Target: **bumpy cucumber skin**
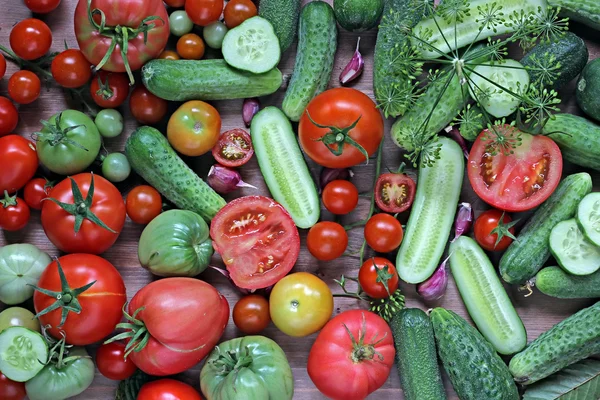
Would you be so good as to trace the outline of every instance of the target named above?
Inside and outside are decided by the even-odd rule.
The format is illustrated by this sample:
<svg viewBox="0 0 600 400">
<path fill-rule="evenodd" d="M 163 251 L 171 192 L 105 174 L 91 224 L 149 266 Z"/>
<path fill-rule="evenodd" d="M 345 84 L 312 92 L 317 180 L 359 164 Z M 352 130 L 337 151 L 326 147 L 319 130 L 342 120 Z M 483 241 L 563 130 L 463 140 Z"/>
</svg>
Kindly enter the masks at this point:
<svg viewBox="0 0 600 400">
<path fill-rule="evenodd" d="M 509 368 L 516 381 L 524 385 L 528 385 L 538 381 L 562 369 L 567 366 L 600 352 L 600 301 L 592 306 L 584 309 L 569 317 L 542 334 L 524 350 L 513 357 L 509 364 Z"/>
<path fill-rule="evenodd" d="M 311 227 L 318 221 L 320 214 L 320 203 L 317 191 L 291 125 L 289 121 L 282 111 L 275 107 L 267 107 L 252 118 L 251 133 L 252 141 L 260 168 L 269 189 L 274 199 L 281 204 L 290 214 L 296 225 L 300 228 L 306 229 Z"/>
<path fill-rule="evenodd" d="M 337 47 L 337 27 L 332 6 L 322 1 L 312 1 L 304 6 L 300 15 L 298 48 L 293 73 L 281 107 L 290 120 L 297 122 L 304 112 L 309 102 L 318 94 L 325 90 L 330 79 Z"/>
<path fill-rule="evenodd" d="M 600 126 L 582 117 L 570 114 L 556 114 L 554 119 L 550 119 L 546 124 L 544 128 L 544 133 L 558 144 L 561 150 L 563 158 L 574 164 L 593 169 L 600 170 Z"/>
<path fill-rule="evenodd" d="M 442 137 L 438 139 L 441 145 L 440 158 L 431 166 L 421 165 L 419 169 L 419 178 L 415 197 L 403 240 L 397 256 L 396 264 L 399 275 L 406 282 L 414 284 L 422 282 L 432 275 L 440 260 L 449 237 L 460 194 L 464 171 L 464 157 L 459 145 L 449 138 Z"/>
<path fill-rule="evenodd" d="M 517 388 L 505 363 L 480 333 L 463 319 L 452 311 L 441 308 L 436 308 L 430 313 L 440 358 L 458 396 L 462 400 L 518 400 L 519 396 Z"/>
<path fill-rule="evenodd" d="M 527 343 L 527 334 L 524 326 L 499 279 L 494 267 L 485 253 L 473 239 L 465 236 L 461 236 L 451 243 L 449 250 L 451 271 L 460 293 L 471 317 L 482 334 L 500 354 L 513 354 L 523 349 Z"/>
<path fill-rule="evenodd" d="M 293 42 L 297 31 L 298 20 L 300 11 L 301 0 L 261 0 L 259 4 L 258 15 L 270 21 L 279 40 L 280 48 L 282 53 L 286 51 Z"/>
<path fill-rule="evenodd" d="M 190 169 L 171 147 L 164 135 L 154 128 L 147 126 L 142 126 L 132 133 L 126 142 L 125 151 L 128 160 L 135 171 L 145 180 L 179 208 L 195 212 L 200 215 L 209 222 L 227 202 L 198 176 L 194 171 Z"/>
<path fill-rule="evenodd" d="M 600 121 L 600 59 L 595 59 L 586 65 L 581 74 L 577 83 L 576 94 L 577 103 L 586 114 L 595 120 Z"/>
<path fill-rule="evenodd" d="M 584 276 L 576 276 L 565 272 L 562 268 L 555 266 L 550 266 L 539 271 L 533 281 L 534 285 L 541 292 L 549 296 L 564 299 L 591 298 L 600 298 L 600 271 Z"/>
<path fill-rule="evenodd" d="M 396 352 L 396 362 L 405 400 L 445 400 L 446 396 L 437 359 L 434 335 L 431 321 L 425 312 L 416 308 L 408 308 L 402 310 L 395 315 L 389 323 L 393 333 Z"/>
<path fill-rule="evenodd" d="M 204 100 L 221 100 L 256 97 L 272 94 L 279 89 L 283 81 L 281 72 L 276 68 L 263 74 L 256 74 L 231 67 L 222 59 L 196 60 L 172 60 L 156 59 L 145 64 L 142 69 L 142 80 L 147 89 L 158 97 L 171 101 Z"/>
<path fill-rule="evenodd" d="M 334 0 L 334 10 L 337 21 L 344 29 L 353 32 L 361 32 L 376 27 L 383 10 L 383 0 Z"/>
<path fill-rule="evenodd" d="M 582 23 L 596 30 L 600 30 L 600 3 L 596 0 L 548 0 L 548 5 L 555 8 L 561 7 L 561 13 L 567 16 L 571 19 Z"/>
<path fill-rule="evenodd" d="M 586 173 L 578 173 L 567 176 L 559 185 L 553 194 L 538 208 L 518 235 L 518 240 L 513 242 L 501 258 L 499 267 L 502 278 L 507 282 L 513 284 L 519 284 L 524 283 L 538 272 L 550 256 L 549 238 L 552 228 L 558 223 L 574 216 L 578 205 L 582 198 L 592 190 L 592 181 L 590 175 Z"/>
</svg>

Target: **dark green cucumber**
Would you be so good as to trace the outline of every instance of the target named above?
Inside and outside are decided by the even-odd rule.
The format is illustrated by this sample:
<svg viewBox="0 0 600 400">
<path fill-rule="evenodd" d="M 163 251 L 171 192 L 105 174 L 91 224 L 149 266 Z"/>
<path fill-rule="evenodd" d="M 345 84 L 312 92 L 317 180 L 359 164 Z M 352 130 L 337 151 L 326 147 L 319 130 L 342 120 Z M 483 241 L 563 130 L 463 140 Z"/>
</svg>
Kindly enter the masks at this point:
<svg viewBox="0 0 600 400">
<path fill-rule="evenodd" d="M 390 325 L 393 334 L 396 351 L 396 362 L 405 400 L 445 400 L 446 396 L 437 359 L 434 335 L 431 321 L 425 312 L 416 308 L 408 308 L 400 311 L 392 318 Z"/>
<path fill-rule="evenodd" d="M 489 342 L 484 339 L 482 335 L 462 318 L 452 311 L 441 308 L 436 308 L 430 313 L 440 358 L 458 396 L 462 400 L 518 400 L 519 396 L 517 388 L 505 363 L 495 351 Z"/>
<path fill-rule="evenodd" d="M 567 366 L 600 352 L 600 301 L 590 307 L 583 309 L 554 326 L 549 330 L 543 333 L 524 350 L 513 357 L 508 366 L 516 382 L 526 385 L 536 382 L 562 369 Z"/>
<path fill-rule="evenodd" d="M 600 298 L 600 270 L 590 275 L 582 276 L 578 276 L 567 273 L 561 267 L 553 266 L 544 268 L 538 272 L 536 276 L 531 280 L 529 284 L 538 288 L 540 292 L 552 297 L 567 299 L 584 298 Z"/>
<path fill-rule="evenodd" d="M 475 104 L 470 104 L 461 114 L 460 122 L 460 126 L 459 130 L 462 137 L 467 140 L 472 142 L 476 140 L 478 136 L 482 131 L 485 124 L 485 120 L 481 108 Z"/>
<path fill-rule="evenodd" d="M 293 42 L 296 35 L 301 2 L 300 0 L 261 0 L 259 3 L 258 15 L 270 21 L 273 26 L 275 33 L 279 40 L 280 49 L 282 53 L 288 49 Z"/>
<path fill-rule="evenodd" d="M 296 58 L 293 73 L 281 107 L 290 120 L 295 121 L 299 120 L 309 102 L 317 95 L 326 89 L 330 79 L 337 47 L 337 28 L 333 10 L 329 4 L 322 1 L 312 1 L 304 6 L 301 11 L 299 25 L 299 38 Z"/>
<path fill-rule="evenodd" d="M 125 153 L 133 169 L 145 180 L 179 208 L 195 212 L 209 222 L 215 215 L 227 202 L 209 186 L 192 170 L 187 165 L 176 153 L 171 147 L 164 135 L 154 128 L 146 126 L 142 126 L 132 133 L 126 142 Z"/>
<path fill-rule="evenodd" d="M 278 90 L 283 82 L 281 72 L 276 68 L 262 74 L 256 74 L 231 67 L 222 59 L 196 60 L 171 60 L 157 59 L 146 63 L 142 69 L 142 80 L 147 89 L 158 97 L 172 101 L 203 100 L 221 100 L 256 97 L 272 94 Z"/>
<path fill-rule="evenodd" d="M 592 190 L 592 183 L 590 175 L 586 173 L 578 173 L 567 176 L 559 185 L 552 195 L 538 208 L 518 235 L 518 239 L 512 243 L 501 258 L 499 267 L 502 278 L 507 282 L 513 284 L 519 284 L 524 283 L 538 272 L 551 255 L 549 244 L 550 234 L 555 225 L 574 216 L 579 202 Z"/>
<path fill-rule="evenodd" d="M 554 119 L 549 119 L 544 128 L 544 133 L 558 144 L 561 150 L 563 158 L 574 164 L 598 170 L 600 170 L 600 126 L 582 117 L 570 114 L 555 114 Z"/>
<path fill-rule="evenodd" d="M 548 5 L 552 7 L 561 9 L 561 14 L 568 16 L 572 20 L 582 23 L 596 30 L 600 30 L 600 2 L 597 0 L 548 0 Z"/>
<path fill-rule="evenodd" d="M 577 83 L 576 92 L 576 96 L 577 102 L 580 107 L 587 115 L 596 120 L 600 121 L 600 58 L 597 58 L 586 65 L 581 74 Z"/>
<path fill-rule="evenodd" d="M 382 13 L 384 5 L 384 0 L 334 0 L 333 3 L 336 19 L 340 25 L 346 30 L 354 32 L 361 32 L 375 27 Z"/>
</svg>

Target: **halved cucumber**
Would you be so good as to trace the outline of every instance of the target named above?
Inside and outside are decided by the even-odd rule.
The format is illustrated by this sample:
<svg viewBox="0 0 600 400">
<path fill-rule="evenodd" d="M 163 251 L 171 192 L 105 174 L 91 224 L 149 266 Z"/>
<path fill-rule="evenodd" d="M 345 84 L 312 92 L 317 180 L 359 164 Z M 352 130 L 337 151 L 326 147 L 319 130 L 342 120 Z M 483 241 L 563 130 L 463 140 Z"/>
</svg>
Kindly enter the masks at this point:
<svg viewBox="0 0 600 400">
<path fill-rule="evenodd" d="M 251 136 L 256 156 L 263 176 L 273 198 L 282 205 L 290 214 L 297 226 L 301 228 L 310 228 L 318 221 L 320 213 L 320 203 L 315 184 L 303 156 L 290 122 L 283 112 L 278 108 L 271 106 L 264 109 L 253 117 L 251 127 Z"/>
<path fill-rule="evenodd" d="M 0 335 L 0 370 L 5 376 L 14 381 L 19 382 L 24 382 L 34 377 L 37 373 L 41 371 L 47 361 L 48 355 L 48 350 L 46 342 L 40 333 L 21 327 L 11 327 L 4 330 Z"/>
<path fill-rule="evenodd" d="M 579 226 L 585 236 L 589 241 L 597 246 L 600 246 L 600 193 L 590 193 L 584 197 L 578 206 L 576 218 Z"/>
<path fill-rule="evenodd" d="M 489 341 L 498 353 L 507 355 L 516 353 L 524 348 L 527 343 L 527 336 L 525 328 L 502 285 L 494 267 L 485 253 L 473 239 L 465 236 L 459 236 L 450 246 L 450 263 L 452 274 L 463 300 L 471 317 L 484 337 Z"/>
<path fill-rule="evenodd" d="M 267 19 L 256 16 L 245 21 L 238 26 L 228 31 L 224 38 L 222 46 L 223 57 L 228 64 L 236 68 L 259 74 L 272 70 L 279 63 L 281 52 L 278 39 L 271 24 Z"/>
<path fill-rule="evenodd" d="M 600 248 L 587 241 L 579 228 L 575 219 L 570 219 L 559 223 L 552 229 L 549 240 L 551 253 L 555 258 L 560 266 L 568 272 L 575 275 L 589 275 L 600 269 Z"/>
</svg>

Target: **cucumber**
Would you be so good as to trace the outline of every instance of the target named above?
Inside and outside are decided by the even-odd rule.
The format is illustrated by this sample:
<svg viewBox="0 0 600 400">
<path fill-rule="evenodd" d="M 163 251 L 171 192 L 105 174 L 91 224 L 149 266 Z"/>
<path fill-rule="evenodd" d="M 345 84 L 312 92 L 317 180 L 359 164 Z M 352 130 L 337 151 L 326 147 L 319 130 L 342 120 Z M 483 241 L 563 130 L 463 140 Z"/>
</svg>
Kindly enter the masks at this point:
<svg viewBox="0 0 600 400">
<path fill-rule="evenodd" d="M 480 29 L 482 19 L 479 10 L 486 9 L 490 4 L 491 0 L 472 0 L 468 3 L 468 11 L 460 22 L 447 21 L 439 15 L 432 16 L 422 21 L 414 27 L 412 32 L 415 37 L 411 37 L 412 45 L 421 48 L 421 56 L 426 59 L 437 59 L 441 54 L 433 48 L 445 53 L 452 51 L 470 44 L 476 40 L 481 41 L 489 37 L 512 33 L 516 28 L 516 24 L 512 24 L 508 17 L 514 13 L 521 13 L 539 15 L 544 15 L 547 7 L 546 0 L 503 0 L 501 4 L 505 21 L 496 25 L 488 24 L 484 29 Z M 432 47 L 422 45 L 423 40 L 428 42 Z"/>
<path fill-rule="evenodd" d="M 256 74 L 231 67 L 222 59 L 196 60 L 171 60 L 157 59 L 146 63 L 142 69 L 142 80 L 147 89 L 152 93 L 161 98 L 172 101 L 203 100 L 221 100 L 256 97 L 272 94 L 279 89 L 283 81 L 281 72 L 275 68 L 263 74 Z"/>
<path fill-rule="evenodd" d="M 226 203 L 224 199 L 202 180 L 195 172 L 190 169 L 171 147 L 166 138 L 156 129 L 146 126 L 142 126 L 132 133 L 125 144 L 125 153 L 133 169 L 145 180 L 179 208 L 192 211 L 202 216 L 205 220 L 210 221 Z"/>
<path fill-rule="evenodd" d="M 586 65 L 581 74 L 577 83 L 576 90 L 576 96 L 577 102 L 580 107 L 587 115 L 596 120 L 600 121 L 600 59 L 597 58 Z"/>
<path fill-rule="evenodd" d="M 524 385 L 528 385 L 540 380 L 562 369 L 567 366 L 600 352 L 600 301 L 590 307 L 583 309 L 554 326 L 549 330 L 543 333 L 524 350 L 513 357 L 509 364 L 509 368 L 516 381 Z"/>
<path fill-rule="evenodd" d="M 597 246 L 600 246 L 600 193 L 590 193 L 582 199 L 578 206 L 576 218 L 580 229 L 588 241 Z"/>
<path fill-rule="evenodd" d="M 333 4 L 335 16 L 337 21 L 345 30 L 353 32 L 360 32 L 374 28 L 379 20 L 383 11 L 384 4 L 384 0 L 334 0 Z"/>
<path fill-rule="evenodd" d="M 320 214 L 320 202 L 316 187 L 299 146 L 296 136 L 289 121 L 282 111 L 275 107 L 270 106 L 264 109 L 253 117 L 251 127 L 251 137 L 257 159 L 263 176 L 273 198 L 287 210 L 298 227 L 306 229 L 311 227 L 318 221 Z"/>
<path fill-rule="evenodd" d="M 519 396 L 517 388 L 505 363 L 478 331 L 470 325 L 462 318 L 452 311 L 441 308 L 435 308 L 431 313 L 431 318 L 434 330 L 439 356 L 454 388 L 460 400 L 518 400 Z"/>
<path fill-rule="evenodd" d="M 525 282 L 537 273 L 550 256 L 549 239 L 552 228 L 560 222 L 573 217 L 579 203 L 592 189 L 592 183 L 590 175 L 586 173 L 578 173 L 567 176 L 558 186 L 554 192 L 535 212 L 518 235 L 518 239 L 512 243 L 501 258 L 499 267 L 502 278 L 507 282 L 513 284 L 520 284 Z"/>
<path fill-rule="evenodd" d="M 544 128 L 544 133 L 558 144 L 561 150 L 563 158 L 574 164 L 600 171 L 600 126 L 582 117 L 570 114 L 555 114 L 553 119 L 549 119 Z"/>
<path fill-rule="evenodd" d="M 301 2 L 300 0 L 262 0 L 259 2 L 258 15 L 268 20 L 272 25 L 275 33 L 279 40 L 280 49 L 282 53 L 286 51 L 294 41 L 296 35 Z"/>
<path fill-rule="evenodd" d="M 561 8 L 561 13 L 573 20 L 584 24 L 596 30 L 600 30 L 600 3 L 596 0 L 548 0 L 548 5 L 555 8 Z"/>
<path fill-rule="evenodd" d="M 492 264 L 486 254 L 474 240 L 465 236 L 460 236 L 451 243 L 449 250 L 451 271 L 462 298 L 471 317 L 482 334 L 492 345 L 498 353 L 506 355 L 515 353 L 523 349 L 527 343 L 527 334 L 524 326 L 512 303 L 500 281 Z"/>
<path fill-rule="evenodd" d="M 290 120 L 297 122 L 300 118 L 309 102 L 318 94 L 325 90 L 330 79 L 337 47 L 337 28 L 333 10 L 330 5 L 322 1 L 312 1 L 304 6 L 301 11 L 299 25 L 299 38 L 296 58 L 293 73 L 281 107 Z"/>
<path fill-rule="evenodd" d="M 278 39 L 271 23 L 266 19 L 259 16 L 255 16 L 246 20 L 236 27 L 228 31 L 224 38 L 222 48 L 223 57 L 228 64 L 241 70 L 249 71 L 256 74 L 265 73 L 276 67 L 280 60 L 281 52 Z"/>
<path fill-rule="evenodd" d="M 457 207 L 463 180 L 464 164 L 464 157 L 460 147 L 455 141 L 441 136 L 438 140 L 440 147 L 439 157 L 432 166 L 425 166 L 422 162 L 419 168 L 419 176 L 416 193 L 409 219 L 406 228 L 406 232 L 396 259 L 396 265 L 400 278 L 409 283 L 416 284 L 424 281 L 433 274 L 441 258 L 453 224 L 453 220 Z"/>
<path fill-rule="evenodd" d="M 23 327 L 14 326 L 3 330 L 0 336 L 0 371 L 9 379 L 18 382 L 25 382 L 29 380 L 42 370 L 45 364 L 48 360 L 48 348 L 45 340 L 41 334 Z"/>
<path fill-rule="evenodd" d="M 559 267 L 555 266 L 551 266 L 540 270 L 536 276 L 531 281 L 531 285 L 536 287 L 543 293 L 552 297 L 567 299 L 584 298 L 600 298 L 600 270 L 588 276 L 578 276 L 569 274 Z"/>
<path fill-rule="evenodd" d="M 405 400 L 445 400 L 446 396 L 438 364 L 432 324 L 430 319 L 425 312 L 416 308 L 409 308 L 399 311 L 390 322 L 396 350 L 396 363 Z"/>
<path fill-rule="evenodd" d="M 560 266 L 568 272 L 574 275 L 588 275 L 600 269 L 600 249 L 593 244 L 588 242 L 579 228 L 575 218 L 560 222 L 552 229 L 549 240 L 550 249 L 552 254 Z"/>
<path fill-rule="evenodd" d="M 485 120 L 481 108 L 474 104 L 472 105 L 468 105 L 467 107 L 461 115 L 459 132 L 464 139 L 472 142 L 475 141 L 485 125 Z"/>
<path fill-rule="evenodd" d="M 527 68 L 532 83 L 541 83 L 548 87 L 558 90 L 577 77 L 586 65 L 589 56 L 587 47 L 583 39 L 571 32 L 565 32 L 564 35 L 550 42 L 542 41 L 532 48 L 521 60 L 521 64 Z M 552 83 L 545 81 L 545 74 L 534 69 L 539 67 L 538 63 L 546 57 L 550 58 L 554 56 L 553 67 L 560 63 L 560 67 L 552 72 L 557 75 Z"/>
</svg>

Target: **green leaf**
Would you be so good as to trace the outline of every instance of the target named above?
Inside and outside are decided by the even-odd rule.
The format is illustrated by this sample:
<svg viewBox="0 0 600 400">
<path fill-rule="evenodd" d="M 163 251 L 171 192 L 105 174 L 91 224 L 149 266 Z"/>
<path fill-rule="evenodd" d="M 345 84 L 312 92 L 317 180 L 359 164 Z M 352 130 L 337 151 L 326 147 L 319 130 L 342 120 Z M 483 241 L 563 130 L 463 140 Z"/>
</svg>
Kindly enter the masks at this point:
<svg viewBox="0 0 600 400">
<path fill-rule="evenodd" d="M 131 377 L 127 379 L 120 382 L 116 391 L 115 400 L 136 400 L 136 399 L 141 388 L 144 384 L 154 379 L 153 377 L 147 374 L 140 370 L 137 370 Z"/>
<path fill-rule="evenodd" d="M 523 400 L 587 400 L 600 398 L 600 361 L 597 360 L 587 359 L 572 365 L 543 380 L 528 387 L 524 395 Z"/>
</svg>

